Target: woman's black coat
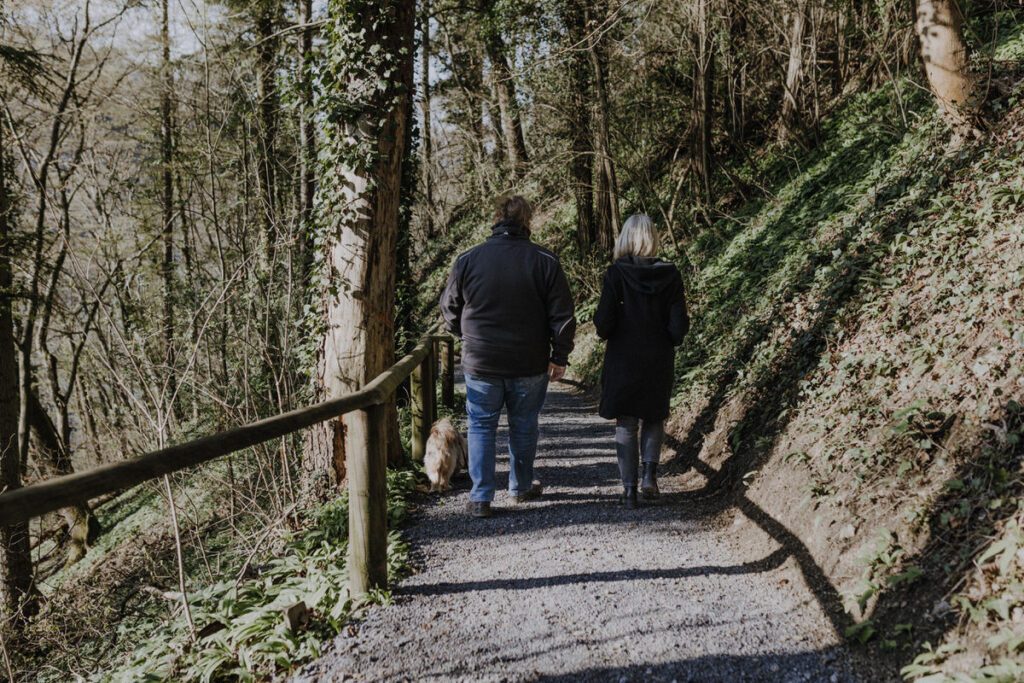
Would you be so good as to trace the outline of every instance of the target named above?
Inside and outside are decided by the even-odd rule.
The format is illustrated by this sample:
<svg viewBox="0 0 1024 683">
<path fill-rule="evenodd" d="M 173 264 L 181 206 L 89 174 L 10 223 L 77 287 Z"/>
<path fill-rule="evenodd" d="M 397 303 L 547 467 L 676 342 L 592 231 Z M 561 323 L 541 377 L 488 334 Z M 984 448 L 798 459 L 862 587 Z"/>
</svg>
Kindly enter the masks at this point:
<svg viewBox="0 0 1024 683">
<path fill-rule="evenodd" d="M 651 258 L 625 257 L 616 261 L 605 273 L 601 297 L 594 319 L 598 335 L 607 341 L 602 378 L 602 393 L 599 412 L 602 417 L 610 419 L 622 416 L 630 416 L 648 420 L 667 419 L 674 374 L 674 347 L 680 344 L 689 328 L 689 324 L 681 275 L 674 264 Z"/>
</svg>

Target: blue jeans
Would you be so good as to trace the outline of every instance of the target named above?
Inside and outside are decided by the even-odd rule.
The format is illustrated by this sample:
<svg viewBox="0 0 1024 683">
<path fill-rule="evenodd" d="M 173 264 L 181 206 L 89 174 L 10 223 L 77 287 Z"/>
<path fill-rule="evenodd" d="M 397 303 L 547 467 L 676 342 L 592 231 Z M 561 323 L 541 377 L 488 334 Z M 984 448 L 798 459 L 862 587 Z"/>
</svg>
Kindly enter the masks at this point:
<svg viewBox="0 0 1024 683">
<path fill-rule="evenodd" d="M 469 499 L 475 502 L 492 501 L 495 493 L 496 433 L 502 408 L 506 406 L 508 415 L 510 467 L 509 476 L 509 490 L 513 495 L 530 491 L 533 481 L 533 468 L 539 432 L 538 419 L 545 399 L 549 376 L 545 373 L 536 376 L 513 378 L 496 378 L 465 375 L 467 402 L 469 461 L 468 468 L 473 484 Z"/>
</svg>

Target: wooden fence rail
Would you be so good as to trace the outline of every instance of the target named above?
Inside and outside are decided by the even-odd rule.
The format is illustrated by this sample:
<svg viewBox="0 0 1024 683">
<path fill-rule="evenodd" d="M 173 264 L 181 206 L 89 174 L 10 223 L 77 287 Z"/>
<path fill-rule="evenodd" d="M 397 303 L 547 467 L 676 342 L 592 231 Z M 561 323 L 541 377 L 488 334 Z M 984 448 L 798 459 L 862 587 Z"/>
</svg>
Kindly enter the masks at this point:
<svg viewBox="0 0 1024 683">
<path fill-rule="evenodd" d="M 428 335 L 406 356 L 361 389 L 351 394 L 141 455 L 135 458 L 56 478 L 0 494 L 0 526 L 12 525 L 76 504 L 125 489 L 295 432 L 312 425 L 355 411 L 364 411 L 365 448 L 347 454 L 348 485 L 350 499 L 349 538 L 349 571 L 352 590 L 356 595 L 387 586 L 386 553 L 386 457 L 384 446 L 387 430 L 384 422 L 387 412 L 382 407 L 407 378 L 411 378 L 412 458 L 422 460 L 431 425 L 436 418 L 435 346 L 442 343 L 443 402 L 452 408 L 448 387 L 453 384 L 453 338 L 441 335 Z"/>
</svg>

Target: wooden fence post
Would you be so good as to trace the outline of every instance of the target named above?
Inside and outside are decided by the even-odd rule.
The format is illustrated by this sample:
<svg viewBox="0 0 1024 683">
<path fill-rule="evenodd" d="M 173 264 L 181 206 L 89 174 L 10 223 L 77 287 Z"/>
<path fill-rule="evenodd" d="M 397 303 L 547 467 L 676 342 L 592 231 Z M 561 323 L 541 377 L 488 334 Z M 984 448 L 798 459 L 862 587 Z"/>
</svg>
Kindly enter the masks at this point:
<svg viewBox="0 0 1024 683">
<path fill-rule="evenodd" d="M 437 419 L 437 392 L 436 379 L 437 375 L 436 366 L 437 359 L 435 354 L 436 344 L 432 338 L 428 342 L 428 352 L 424 361 L 424 376 L 423 380 L 424 390 L 424 413 L 426 417 L 426 430 L 428 439 L 431 427 Z"/>
<path fill-rule="evenodd" d="M 441 400 L 443 405 L 449 410 L 454 409 L 454 339 L 449 337 L 443 341 L 443 347 L 441 350 Z"/>
<path fill-rule="evenodd" d="M 352 440 L 362 446 L 347 454 L 347 469 L 349 496 L 349 544 L 348 563 L 350 590 L 353 596 L 361 596 L 374 589 L 385 589 L 387 585 L 387 542 L 386 457 L 387 429 L 385 424 L 387 413 L 384 405 L 373 405 L 361 411 L 354 412 L 345 424 L 350 433 L 360 437 Z"/>
<path fill-rule="evenodd" d="M 424 377 L 425 362 L 420 362 L 410 375 L 410 395 L 411 403 L 410 407 L 411 419 L 410 454 L 413 461 L 420 462 L 424 460 L 426 442 L 429 437 L 430 425 L 425 410 L 424 394 L 425 394 L 424 386 L 428 378 Z"/>
</svg>

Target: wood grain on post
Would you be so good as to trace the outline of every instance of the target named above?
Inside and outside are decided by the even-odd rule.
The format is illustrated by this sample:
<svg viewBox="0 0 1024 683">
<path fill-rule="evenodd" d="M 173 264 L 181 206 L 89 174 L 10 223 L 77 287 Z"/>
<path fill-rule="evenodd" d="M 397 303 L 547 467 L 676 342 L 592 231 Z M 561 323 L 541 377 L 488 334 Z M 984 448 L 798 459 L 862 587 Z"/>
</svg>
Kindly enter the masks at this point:
<svg viewBox="0 0 1024 683">
<path fill-rule="evenodd" d="M 412 372 L 410 377 L 411 419 L 410 454 L 413 461 L 420 462 L 424 459 L 426 443 L 429 432 L 429 427 L 424 428 L 427 421 L 425 413 L 423 364 L 421 363 Z"/>
<path fill-rule="evenodd" d="M 449 410 L 454 409 L 454 338 L 448 337 L 442 342 L 441 355 L 441 398 L 443 406 Z"/>
<path fill-rule="evenodd" d="M 386 456 L 387 434 L 386 422 L 387 411 L 383 405 L 374 405 L 353 414 L 346 422 L 346 427 L 357 435 L 356 442 L 362 446 L 347 455 L 349 502 L 349 542 L 348 565 L 350 589 L 353 596 L 361 596 L 375 589 L 387 589 L 387 543 Z"/>
</svg>

